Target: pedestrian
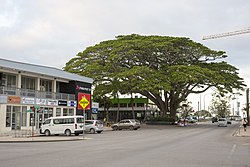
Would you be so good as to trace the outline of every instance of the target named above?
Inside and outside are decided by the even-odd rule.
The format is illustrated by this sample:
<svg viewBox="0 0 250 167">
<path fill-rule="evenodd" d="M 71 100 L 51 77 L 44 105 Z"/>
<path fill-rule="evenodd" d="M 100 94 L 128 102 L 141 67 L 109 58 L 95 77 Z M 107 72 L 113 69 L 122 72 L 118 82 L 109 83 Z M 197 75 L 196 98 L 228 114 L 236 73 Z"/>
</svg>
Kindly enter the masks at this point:
<svg viewBox="0 0 250 167">
<path fill-rule="evenodd" d="M 246 129 L 248 122 L 246 118 L 244 118 L 242 123 L 244 128 L 244 131 L 246 131 Z"/>
</svg>

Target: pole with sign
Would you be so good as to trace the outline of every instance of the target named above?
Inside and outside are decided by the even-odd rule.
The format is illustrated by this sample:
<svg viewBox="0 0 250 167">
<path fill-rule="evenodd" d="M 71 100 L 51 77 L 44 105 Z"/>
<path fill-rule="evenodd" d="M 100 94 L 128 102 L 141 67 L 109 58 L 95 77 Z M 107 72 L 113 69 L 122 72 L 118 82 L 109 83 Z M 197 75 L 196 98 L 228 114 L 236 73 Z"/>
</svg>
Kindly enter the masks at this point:
<svg viewBox="0 0 250 167">
<path fill-rule="evenodd" d="M 26 111 L 32 113 L 32 117 L 30 119 L 30 123 L 32 127 L 32 130 L 31 134 L 32 132 L 32 137 L 34 137 L 34 132 L 35 118 L 35 107 L 33 106 L 31 106 L 29 110 Z"/>
<path fill-rule="evenodd" d="M 90 101 L 85 97 L 87 96 L 82 96 L 80 100 L 79 98 L 79 104 L 83 110 L 84 121 L 83 126 L 83 139 L 84 137 L 85 123 L 85 109 L 88 108 L 86 107 L 90 105 Z"/>
</svg>

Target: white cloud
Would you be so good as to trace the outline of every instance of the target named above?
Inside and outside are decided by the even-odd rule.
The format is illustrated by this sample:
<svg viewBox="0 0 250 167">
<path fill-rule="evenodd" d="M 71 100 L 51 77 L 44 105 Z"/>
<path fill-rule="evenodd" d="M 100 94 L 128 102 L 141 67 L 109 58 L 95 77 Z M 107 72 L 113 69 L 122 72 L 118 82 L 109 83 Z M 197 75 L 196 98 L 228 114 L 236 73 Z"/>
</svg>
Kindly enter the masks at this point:
<svg viewBox="0 0 250 167">
<path fill-rule="evenodd" d="M 10 27 L 14 25 L 17 19 L 18 12 L 14 3 L 12 2 L 14 1 L 8 0 L 10 1 L 5 1 L 1 2 L 0 0 L 1 5 L 0 8 L 0 28 L 6 28 Z"/>
<path fill-rule="evenodd" d="M 4 58 L 38 64 L 40 64 L 62 68 L 68 60 L 74 57 L 78 52 L 82 51 L 87 47 L 108 39 L 114 39 L 116 35 L 134 33 L 150 35 L 153 34 L 175 36 L 184 36 L 189 37 L 195 41 L 200 42 L 212 49 L 226 51 L 229 57 L 225 60 L 240 69 L 240 74 L 248 79 L 250 77 L 247 72 L 250 61 L 248 57 L 250 50 L 248 46 L 250 35 L 248 34 L 213 40 L 202 41 L 202 36 L 212 34 L 236 30 L 243 28 L 249 27 L 250 13 L 250 2 L 243 0 L 208 0 L 153 0 L 85 0 L 34 0 L 16 1 L 4 0 L 0 0 L 1 5 L 0 8 L 0 53 L 2 58 Z"/>
</svg>

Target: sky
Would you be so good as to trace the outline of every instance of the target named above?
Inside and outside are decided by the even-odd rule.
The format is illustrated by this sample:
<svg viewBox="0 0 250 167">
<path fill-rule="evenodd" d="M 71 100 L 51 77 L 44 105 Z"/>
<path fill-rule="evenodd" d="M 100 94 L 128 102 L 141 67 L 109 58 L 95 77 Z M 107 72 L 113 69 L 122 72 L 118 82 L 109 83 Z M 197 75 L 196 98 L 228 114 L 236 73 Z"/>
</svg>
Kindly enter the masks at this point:
<svg viewBox="0 0 250 167">
<path fill-rule="evenodd" d="M 245 29 L 250 27 L 250 1 L 246 0 L 52 0 L 0 0 L 0 58 L 53 67 L 63 68 L 68 61 L 84 50 L 89 46 L 92 46 L 102 41 L 113 39 L 118 35 L 136 34 L 145 35 L 159 35 L 166 36 L 187 37 L 195 41 L 203 44 L 213 50 L 221 50 L 226 52 L 229 57 L 224 60 L 238 68 L 240 77 L 244 78 L 246 84 L 250 87 L 250 61 L 249 57 L 250 51 L 250 33 L 227 37 L 208 40 L 202 40 L 203 36 Z M 204 101 L 205 97 L 209 97 L 210 92 L 199 96 L 197 102 Z"/>
</svg>

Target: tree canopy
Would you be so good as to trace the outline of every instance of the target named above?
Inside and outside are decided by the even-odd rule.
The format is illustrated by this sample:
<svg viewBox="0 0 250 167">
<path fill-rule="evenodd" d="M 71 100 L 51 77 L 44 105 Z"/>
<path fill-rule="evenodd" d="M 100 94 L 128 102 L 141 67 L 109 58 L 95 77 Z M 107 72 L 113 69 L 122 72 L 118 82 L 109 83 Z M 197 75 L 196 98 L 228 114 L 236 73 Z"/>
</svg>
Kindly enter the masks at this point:
<svg viewBox="0 0 250 167">
<path fill-rule="evenodd" d="M 212 50 L 207 47 L 188 38 L 182 37 L 158 36 L 154 35 L 148 36 L 133 34 L 131 35 L 122 35 L 118 36 L 113 40 L 108 40 L 87 48 L 78 54 L 68 62 L 64 68 L 67 71 L 90 77 L 94 79 L 94 84 L 99 93 L 111 93 L 113 94 L 118 92 L 122 94 L 133 93 L 139 93 L 145 96 L 155 103 L 163 114 L 169 113 L 175 118 L 177 108 L 182 101 L 185 101 L 188 95 L 194 93 L 201 93 L 212 87 L 216 88 L 222 92 L 232 92 L 233 89 L 241 89 L 245 86 L 242 78 L 239 77 L 237 68 L 221 60 L 226 57 L 225 52 Z M 99 91 L 101 86 L 103 91 Z"/>
</svg>

